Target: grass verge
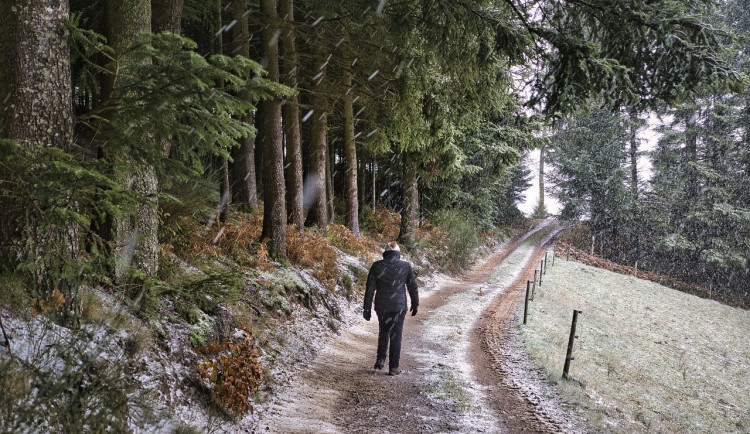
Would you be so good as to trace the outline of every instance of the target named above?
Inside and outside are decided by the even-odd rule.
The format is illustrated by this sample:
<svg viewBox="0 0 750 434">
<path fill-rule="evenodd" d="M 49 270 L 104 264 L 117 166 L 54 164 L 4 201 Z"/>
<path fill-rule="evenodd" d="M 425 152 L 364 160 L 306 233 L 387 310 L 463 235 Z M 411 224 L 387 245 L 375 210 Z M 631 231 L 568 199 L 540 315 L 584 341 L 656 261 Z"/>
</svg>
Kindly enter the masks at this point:
<svg viewBox="0 0 750 434">
<path fill-rule="evenodd" d="M 684 293 L 646 281 L 558 258 L 554 266 L 549 267 L 542 286 L 537 289 L 534 301 L 530 303 L 528 326 L 519 325 L 519 333 L 534 363 L 542 367 L 565 399 L 576 402 L 582 417 L 593 432 L 750 432 L 750 312 Z M 579 318 L 570 372 L 571 381 L 560 380 L 565 357 L 573 309 L 583 310 Z M 519 318 L 523 317 L 522 304 L 519 308 Z"/>
</svg>

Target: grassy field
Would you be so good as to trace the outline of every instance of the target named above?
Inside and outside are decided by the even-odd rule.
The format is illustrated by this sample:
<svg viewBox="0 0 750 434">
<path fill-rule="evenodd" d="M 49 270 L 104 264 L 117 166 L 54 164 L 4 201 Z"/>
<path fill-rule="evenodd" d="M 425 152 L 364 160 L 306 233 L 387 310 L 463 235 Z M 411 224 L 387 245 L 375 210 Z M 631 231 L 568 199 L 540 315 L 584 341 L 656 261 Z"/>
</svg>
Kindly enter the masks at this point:
<svg viewBox="0 0 750 434">
<path fill-rule="evenodd" d="M 574 402 L 591 432 L 677 432 L 750 433 L 750 312 L 689 295 L 646 281 L 558 258 L 554 266 L 549 267 L 534 301 L 530 302 L 527 326 L 522 326 L 523 304 L 519 308 L 518 331 L 534 363 L 543 368 L 564 399 Z M 573 309 L 584 311 L 579 317 L 569 381 L 561 380 Z"/>
</svg>

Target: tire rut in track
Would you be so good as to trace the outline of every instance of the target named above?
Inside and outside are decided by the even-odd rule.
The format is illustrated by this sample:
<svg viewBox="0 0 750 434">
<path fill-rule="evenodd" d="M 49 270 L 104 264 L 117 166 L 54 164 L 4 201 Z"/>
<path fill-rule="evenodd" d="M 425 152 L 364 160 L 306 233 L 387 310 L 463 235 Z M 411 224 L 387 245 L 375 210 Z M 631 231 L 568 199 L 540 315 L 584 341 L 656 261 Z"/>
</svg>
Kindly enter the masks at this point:
<svg viewBox="0 0 750 434">
<path fill-rule="evenodd" d="M 521 389 L 509 378 L 520 369 L 525 370 L 528 366 L 519 367 L 517 362 L 519 349 L 513 345 L 511 333 L 516 317 L 516 312 L 525 295 L 526 281 L 533 278 L 534 272 L 544 255 L 548 244 L 561 229 L 558 228 L 548 235 L 537 247 L 533 255 L 515 281 L 511 283 L 507 289 L 498 295 L 479 320 L 471 338 L 470 357 L 474 365 L 475 373 L 481 384 L 487 387 L 490 407 L 500 418 L 508 432 L 556 433 L 568 430 L 568 426 L 561 422 L 561 418 L 547 407 L 545 399 L 532 391 Z M 521 373 L 522 378 L 528 373 Z"/>
</svg>

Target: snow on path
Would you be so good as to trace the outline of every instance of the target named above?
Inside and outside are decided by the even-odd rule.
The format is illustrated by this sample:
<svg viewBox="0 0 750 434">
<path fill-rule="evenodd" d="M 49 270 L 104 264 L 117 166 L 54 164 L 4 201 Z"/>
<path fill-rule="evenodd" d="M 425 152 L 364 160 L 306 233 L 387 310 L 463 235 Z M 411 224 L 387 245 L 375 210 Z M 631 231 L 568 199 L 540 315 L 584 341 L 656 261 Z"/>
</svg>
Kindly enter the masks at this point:
<svg viewBox="0 0 750 434">
<path fill-rule="evenodd" d="M 452 432 L 498 432 L 500 424 L 488 403 L 484 388 L 475 379 L 468 351 L 471 332 L 485 309 L 518 278 L 533 255 L 538 242 L 520 241 L 520 245 L 493 270 L 488 281 L 468 276 L 464 279 L 446 279 L 441 277 L 420 289 L 421 307 L 439 306 L 408 319 L 404 329 L 404 350 L 402 354 L 402 376 L 389 377 L 371 369 L 377 340 L 377 321 L 363 321 L 356 303 L 344 312 L 344 325 L 339 336 L 321 348 L 317 355 L 269 402 L 260 405 L 258 414 L 245 422 L 262 432 L 307 433 L 370 432 L 367 426 L 380 432 L 419 432 L 431 431 Z M 447 288 L 459 289 L 441 301 L 429 300 Z M 545 223 L 527 233 L 523 240 L 549 224 Z M 472 269 L 481 269 L 482 262 Z M 416 318 L 422 324 L 413 324 Z"/>
<path fill-rule="evenodd" d="M 474 431 L 481 432 L 494 431 L 499 424 L 491 409 L 486 404 L 487 398 L 484 387 L 475 381 L 475 377 L 471 363 L 468 359 L 469 335 L 483 311 L 490 305 L 495 296 L 508 289 L 509 285 L 516 280 L 535 251 L 535 243 L 525 243 L 508 256 L 494 271 L 488 283 L 472 285 L 467 291 L 457 293 L 448 298 L 444 304 L 432 312 L 430 316 L 425 322 L 425 338 L 445 345 L 450 351 L 442 370 L 433 374 L 432 381 L 439 382 L 446 377 L 446 373 L 453 373 L 463 388 L 469 391 L 470 402 L 463 405 L 468 411 L 462 413 L 462 425 Z M 431 365 L 438 356 L 430 352 L 419 354 L 424 364 Z"/>
</svg>

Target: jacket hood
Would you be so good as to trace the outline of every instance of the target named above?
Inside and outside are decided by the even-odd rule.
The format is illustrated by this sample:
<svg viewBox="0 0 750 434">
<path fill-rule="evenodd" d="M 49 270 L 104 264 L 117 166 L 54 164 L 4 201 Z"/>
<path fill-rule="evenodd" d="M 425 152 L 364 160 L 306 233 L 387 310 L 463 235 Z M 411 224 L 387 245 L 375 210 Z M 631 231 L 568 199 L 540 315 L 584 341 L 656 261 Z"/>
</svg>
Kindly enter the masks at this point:
<svg viewBox="0 0 750 434">
<path fill-rule="evenodd" d="M 401 255 L 400 251 L 394 250 L 388 250 L 383 252 L 383 258 L 387 260 L 390 259 L 400 259 Z"/>
</svg>

